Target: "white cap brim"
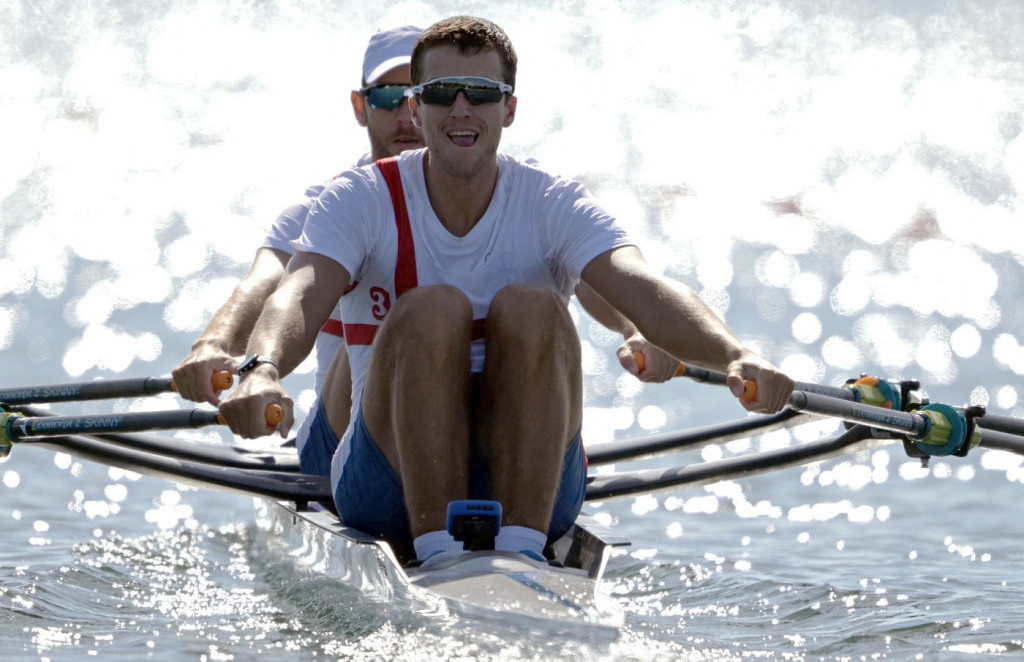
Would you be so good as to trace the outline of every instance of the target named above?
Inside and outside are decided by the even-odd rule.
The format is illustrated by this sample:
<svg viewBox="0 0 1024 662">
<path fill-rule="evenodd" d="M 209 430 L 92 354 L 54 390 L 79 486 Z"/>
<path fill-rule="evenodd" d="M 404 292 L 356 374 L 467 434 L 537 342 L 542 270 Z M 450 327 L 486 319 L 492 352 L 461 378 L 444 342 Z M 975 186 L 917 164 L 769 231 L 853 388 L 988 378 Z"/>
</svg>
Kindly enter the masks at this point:
<svg viewBox="0 0 1024 662">
<path fill-rule="evenodd" d="M 366 85 L 371 85 L 388 72 L 400 66 L 410 64 L 411 60 L 410 56 L 401 56 L 388 59 L 378 65 L 366 78 Z"/>
</svg>

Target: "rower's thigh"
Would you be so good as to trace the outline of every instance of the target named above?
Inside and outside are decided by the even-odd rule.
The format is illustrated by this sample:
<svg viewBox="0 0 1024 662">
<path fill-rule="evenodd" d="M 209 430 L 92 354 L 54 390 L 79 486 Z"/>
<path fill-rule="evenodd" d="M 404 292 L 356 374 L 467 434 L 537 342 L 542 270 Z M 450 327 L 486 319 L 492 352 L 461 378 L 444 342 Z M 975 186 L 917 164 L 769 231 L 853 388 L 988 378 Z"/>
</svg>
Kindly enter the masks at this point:
<svg viewBox="0 0 1024 662">
<path fill-rule="evenodd" d="M 481 429 L 487 430 L 492 426 L 487 421 L 498 407 L 537 407 L 536 398 L 550 398 L 544 409 L 566 415 L 567 440 L 580 427 L 582 420 L 582 361 L 579 337 L 565 303 L 553 292 L 545 288 L 523 285 L 513 285 L 503 289 L 493 299 L 486 321 L 486 357 L 477 415 L 482 418 Z"/>
<path fill-rule="evenodd" d="M 389 312 L 376 335 L 362 396 L 361 407 L 368 428 L 390 461 L 394 462 L 393 439 L 394 407 L 395 397 L 414 398 L 419 389 L 442 388 L 459 380 L 468 384 L 468 369 L 459 375 L 448 374 L 456 363 L 447 358 L 461 353 L 468 357 L 472 328 L 472 306 L 464 294 L 456 288 L 444 285 L 417 288 L 406 292 Z"/>
</svg>

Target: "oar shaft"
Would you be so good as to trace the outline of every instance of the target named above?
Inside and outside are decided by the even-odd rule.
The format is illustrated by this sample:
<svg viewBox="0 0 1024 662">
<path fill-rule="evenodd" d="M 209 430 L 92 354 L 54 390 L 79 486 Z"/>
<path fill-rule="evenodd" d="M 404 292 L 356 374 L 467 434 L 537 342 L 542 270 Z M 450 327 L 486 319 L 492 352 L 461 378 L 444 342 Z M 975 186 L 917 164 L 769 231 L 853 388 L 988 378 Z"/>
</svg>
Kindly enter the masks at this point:
<svg viewBox="0 0 1024 662">
<path fill-rule="evenodd" d="M 855 401 L 857 397 L 856 392 L 852 389 L 844 387 L 836 387 L 825 385 L 795 381 L 794 386 L 795 390 L 810 394 L 815 394 L 847 401 Z M 726 374 L 690 365 L 680 364 L 679 371 L 675 374 L 685 376 L 695 381 L 718 385 L 726 385 Z M 756 399 L 756 386 L 753 382 L 747 381 L 744 399 L 751 400 Z"/>
<path fill-rule="evenodd" d="M 592 501 L 638 494 L 646 494 L 657 491 L 705 485 L 724 480 L 731 480 L 783 468 L 797 466 L 836 455 L 891 442 L 891 440 L 873 439 L 867 426 L 855 426 L 841 434 L 781 449 L 767 451 L 721 460 L 700 462 L 684 466 L 610 474 L 588 475 L 585 500 Z"/>
<path fill-rule="evenodd" d="M 848 401 L 821 394 L 796 390 L 791 395 L 789 406 L 794 410 L 835 417 L 849 422 L 860 423 L 878 429 L 882 429 L 907 435 L 915 438 L 925 436 L 931 425 L 926 416 Z"/>
<path fill-rule="evenodd" d="M 226 423 L 219 413 L 215 410 L 190 409 L 103 415 L 61 416 L 25 416 L 15 413 L 0 412 L 0 445 L 7 446 L 24 438 L 42 436 L 87 434 L 92 435 L 201 427 Z M 266 406 L 264 416 L 268 427 L 275 428 L 283 419 L 283 410 L 277 403 Z"/>
<path fill-rule="evenodd" d="M 697 382 L 718 385 L 726 385 L 726 374 L 685 363 L 680 363 L 674 376 L 683 376 Z M 836 387 L 818 384 L 801 382 L 795 382 L 795 389 L 809 393 L 814 393 L 840 399 L 854 401 L 857 397 L 856 392 L 850 388 L 842 387 Z M 646 364 L 645 356 L 640 352 L 634 352 L 633 356 L 642 372 Z M 753 400 L 756 395 L 756 390 L 751 391 L 748 385 L 749 399 Z"/>
<path fill-rule="evenodd" d="M 145 396 L 176 390 L 175 384 L 171 378 L 155 377 L 142 378 L 108 379 L 85 382 L 0 389 L 0 403 L 11 405 L 34 404 Z M 213 374 L 212 380 L 214 388 L 219 391 L 229 389 L 234 381 L 231 372 L 219 371 Z"/>
<path fill-rule="evenodd" d="M 194 410 L 181 410 L 102 415 L 37 417 L 9 416 L 4 427 L 9 440 L 16 441 L 28 437 L 74 434 L 99 434 L 202 427 L 220 423 L 218 411 L 193 409 Z"/>
<path fill-rule="evenodd" d="M 171 390 L 173 381 L 169 378 L 154 378 L 116 379 L 78 383 L 60 384 L 0 389 L 0 402 L 13 405 L 19 404 L 46 403 L 124 397 L 155 394 Z"/>
<path fill-rule="evenodd" d="M 675 452 L 702 447 L 711 444 L 720 444 L 739 439 L 745 439 L 780 429 L 792 427 L 809 420 L 810 416 L 790 409 L 786 409 L 773 415 L 761 417 L 748 417 L 744 419 L 674 432 L 663 433 L 640 438 L 626 439 L 603 443 L 588 445 L 587 450 L 588 467 L 625 461 L 643 460 Z"/>
<path fill-rule="evenodd" d="M 977 418 L 977 424 L 984 429 L 1024 436 L 1024 419 L 988 414 L 983 415 L 985 416 Z"/>
</svg>

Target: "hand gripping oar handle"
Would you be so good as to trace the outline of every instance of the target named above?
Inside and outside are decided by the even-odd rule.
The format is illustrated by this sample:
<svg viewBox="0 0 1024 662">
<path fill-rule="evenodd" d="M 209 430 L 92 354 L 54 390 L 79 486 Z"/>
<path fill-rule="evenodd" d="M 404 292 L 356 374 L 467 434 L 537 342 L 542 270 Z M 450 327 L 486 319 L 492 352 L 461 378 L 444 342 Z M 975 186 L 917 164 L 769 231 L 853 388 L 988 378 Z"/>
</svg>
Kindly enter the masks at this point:
<svg viewBox="0 0 1024 662">
<path fill-rule="evenodd" d="M 210 378 L 215 391 L 219 392 L 230 389 L 234 381 L 232 373 L 228 371 L 215 371 Z M 172 380 L 170 388 L 175 391 L 178 391 L 177 386 Z"/>
<path fill-rule="evenodd" d="M 283 408 L 277 404 L 269 404 L 265 410 L 265 420 L 269 427 L 275 427 L 280 423 L 283 418 Z"/>
<path fill-rule="evenodd" d="M 150 412 L 134 412 L 122 414 L 71 416 L 47 416 L 31 417 L 14 413 L 0 412 L 0 456 L 9 452 L 11 444 L 28 437 L 135 432 L 187 428 L 196 428 L 226 423 L 220 413 L 215 410 L 192 409 Z M 284 417 L 281 405 L 271 404 L 265 408 L 265 419 L 269 427 L 276 427 Z"/>
<path fill-rule="evenodd" d="M 135 378 L 37 386 L 0 389 L 0 403 L 13 405 L 92 400 L 110 398 L 143 396 L 177 390 L 172 378 Z M 233 375 L 227 371 L 216 371 L 211 378 L 215 390 L 222 391 L 229 389 L 233 384 Z"/>
<path fill-rule="evenodd" d="M 635 350 L 632 355 L 637 364 L 639 369 L 641 372 L 645 369 L 646 359 L 645 355 L 641 352 Z M 687 375 L 687 366 L 681 362 L 673 376 L 682 376 Z"/>
</svg>

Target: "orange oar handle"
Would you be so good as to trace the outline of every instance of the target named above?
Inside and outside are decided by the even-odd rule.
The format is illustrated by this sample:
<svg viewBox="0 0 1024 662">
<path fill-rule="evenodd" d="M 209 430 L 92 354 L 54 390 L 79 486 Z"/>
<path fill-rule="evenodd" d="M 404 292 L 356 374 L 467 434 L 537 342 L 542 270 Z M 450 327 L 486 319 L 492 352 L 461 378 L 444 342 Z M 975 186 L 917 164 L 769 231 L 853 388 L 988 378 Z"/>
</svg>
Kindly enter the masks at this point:
<svg viewBox="0 0 1024 662">
<path fill-rule="evenodd" d="M 751 402 L 757 399 L 758 390 L 756 382 L 749 380 L 744 380 L 744 391 L 741 399 L 745 402 Z"/>
<path fill-rule="evenodd" d="M 230 389 L 233 384 L 233 376 L 231 372 L 227 371 L 217 371 L 213 373 L 211 380 L 214 390 L 218 392 Z M 177 386 L 172 380 L 171 385 L 171 390 L 177 391 Z"/>
<path fill-rule="evenodd" d="M 269 427 L 275 427 L 280 423 L 283 418 L 283 408 L 277 404 L 269 404 L 265 410 L 265 421 Z M 223 424 L 227 424 L 222 414 L 218 414 L 217 419 L 218 423 Z"/>
<path fill-rule="evenodd" d="M 268 426 L 275 427 L 280 423 L 283 418 L 283 408 L 277 404 L 269 404 L 265 410 L 265 421 L 267 422 Z"/>
<path fill-rule="evenodd" d="M 646 358 L 642 352 L 632 352 L 632 355 L 638 366 L 641 372 L 645 369 Z M 674 374 L 676 376 L 684 376 L 686 373 L 686 365 L 680 362 L 679 366 Z"/>
<path fill-rule="evenodd" d="M 227 371 L 216 371 L 212 377 L 212 383 L 215 390 L 222 391 L 230 389 L 233 384 L 233 376 L 231 372 Z"/>
</svg>

